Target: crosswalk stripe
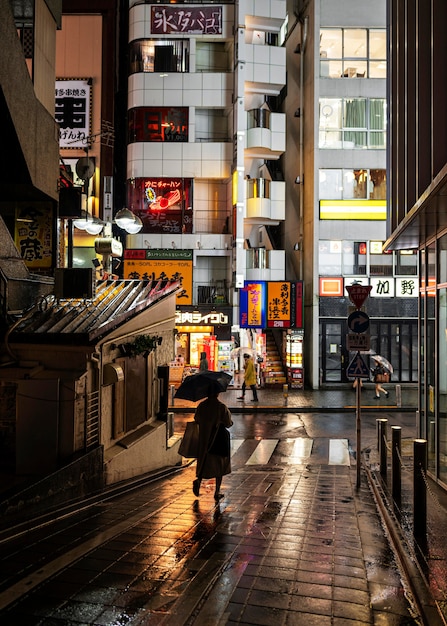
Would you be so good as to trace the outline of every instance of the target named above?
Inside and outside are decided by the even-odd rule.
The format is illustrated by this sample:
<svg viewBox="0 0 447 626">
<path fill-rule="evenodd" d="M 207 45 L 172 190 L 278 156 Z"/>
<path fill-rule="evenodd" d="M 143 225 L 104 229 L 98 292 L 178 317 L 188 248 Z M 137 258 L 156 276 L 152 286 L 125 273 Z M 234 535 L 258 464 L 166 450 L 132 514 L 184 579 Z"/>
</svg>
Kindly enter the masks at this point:
<svg viewBox="0 0 447 626">
<path fill-rule="evenodd" d="M 243 443 L 246 440 L 242 439 L 240 439 L 234 438 L 236 439 L 231 439 L 231 456 L 235 454 L 239 448 Z"/>
<path fill-rule="evenodd" d="M 255 450 L 247 461 L 245 465 L 251 465 L 266 464 L 269 460 L 279 441 L 278 439 L 264 439 L 260 441 Z"/>
<path fill-rule="evenodd" d="M 294 440 L 293 448 L 291 454 L 287 458 L 287 462 L 294 464 L 302 464 L 304 460 L 310 456 L 312 449 L 313 443 L 313 439 L 309 438 L 301 438 L 301 437 Z"/>
<path fill-rule="evenodd" d="M 348 445 L 348 439 L 330 439 L 329 444 L 329 465 L 350 465 L 350 461 Z"/>
<path fill-rule="evenodd" d="M 311 456 L 314 444 L 314 438 L 298 437 L 296 438 L 287 438 L 282 442 L 291 446 L 290 454 L 281 454 L 281 462 L 292 465 L 300 465 L 308 462 Z M 278 439 L 262 439 L 256 442 L 256 446 L 250 457 L 245 461 L 245 465 L 264 465 L 269 462 L 280 440 Z M 343 465 L 350 466 L 350 456 L 348 443 L 348 439 L 328 439 L 328 465 Z M 235 455 L 245 442 L 250 440 L 243 438 L 233 438 L 231 441 L 231 456 Z"/>
</svg>

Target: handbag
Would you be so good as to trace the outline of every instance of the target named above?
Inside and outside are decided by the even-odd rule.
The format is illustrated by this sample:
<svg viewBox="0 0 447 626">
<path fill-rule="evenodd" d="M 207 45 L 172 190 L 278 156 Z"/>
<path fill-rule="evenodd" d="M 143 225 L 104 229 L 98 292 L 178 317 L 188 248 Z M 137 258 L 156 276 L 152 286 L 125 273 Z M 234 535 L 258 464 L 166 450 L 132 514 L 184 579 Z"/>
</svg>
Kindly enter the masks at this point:
<svg viewBox="0 0 447 626">
<path fill-rule="evenodd" d="M 199 449 L 199 428 L 198 424 L 194 421 L 189 421 L 186 425 L 185 431 L 181 442 L 179 448 L 178 453 L 182 456 L 189 458 L 197 458 Z"/>
<path fill-rule="evenodd" d="M 375 382 L 382 383 L 388 383 L 390 379 L 390 374 L 386 372 L 382 373 L 379 373 L 375 375 Z"/>
<path fill-rule="evenodd" d="M 215 455 L 225 457 L 230 457 L 230 434 L 226 427 L 222 424 L 221 422 L 217 428 L 210 446 L 208 450 L 209 453 Z"/>
</svg>

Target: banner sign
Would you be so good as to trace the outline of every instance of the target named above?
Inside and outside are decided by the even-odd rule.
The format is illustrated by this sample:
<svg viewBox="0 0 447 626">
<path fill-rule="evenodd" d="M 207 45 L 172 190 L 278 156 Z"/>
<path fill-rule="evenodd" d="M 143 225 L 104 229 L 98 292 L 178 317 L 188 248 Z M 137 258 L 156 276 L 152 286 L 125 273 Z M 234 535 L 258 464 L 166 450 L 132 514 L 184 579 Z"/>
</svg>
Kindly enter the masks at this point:
<svg viewBox="0 0 447 626">
<path fill-rule="evenodd" d="M 159 5 L 151 7 L 151 34 L 180 34 L 185 33 L 222 35 L 222 6 L 182 6 Z"/>
<path fill-rule="evenodd" d="M 302 329 L 304 326 L 304 290 L 303 281 L 297 281 L 291 283 L 291 327 L 298 329 Z"/>
<path fill-rule="evenodd" d="M 192 250 L 126 250 L 124 256 L 124 278 L 129 279 L 150 279 L 153 275 L 155 279 L 165 276 L 169 279 L 179 280 L 181 288 L 176 297 L 178 304 L 192 304 L 193 280 L 193 271 Z"/>
<path fill-rule="evenodd" d="M 267 282 L 267 327 L 280 328 L 289 328 L 291 324 L 291 282 L 281 281 L 283 282 Z"/>
<path fill-rule="evenodd" d="M 261 281 L 255 282 L 245 281 L 244 286 L 240 291 L 240 316 L 239 325 L 243 328 L 303 328 L 303 281 L 294 282 L 286 281 Z"/>
<path fill-rule="evenodd" d="M 15 216 L 15 243 L 23 260 L 28 268 L 34 270 L 51 268 L 52 262 L 53 234 L 53 218 L 52 207 L 48 203 L 24 204 L 16 203 Z"/>
<path fill-rule="evenodd" d="M 91 133 L 91 88 L 90 79 L 57 79 L 55 87 L 55 121 L 59 124 L 60 130 L 60 135 L 59 144 L 61 148 L 85 148 L 88 143 L 88 138 Z"/>
<path fill-rule="evenodd" d="M 266 326 L 265 303 L 265 297 L 266 285 L 265 281 L 254 282 L 244 281 L 244 288 L 240 290 L 240 326 L 243 328 L 263 328 Z"/>
</svg>

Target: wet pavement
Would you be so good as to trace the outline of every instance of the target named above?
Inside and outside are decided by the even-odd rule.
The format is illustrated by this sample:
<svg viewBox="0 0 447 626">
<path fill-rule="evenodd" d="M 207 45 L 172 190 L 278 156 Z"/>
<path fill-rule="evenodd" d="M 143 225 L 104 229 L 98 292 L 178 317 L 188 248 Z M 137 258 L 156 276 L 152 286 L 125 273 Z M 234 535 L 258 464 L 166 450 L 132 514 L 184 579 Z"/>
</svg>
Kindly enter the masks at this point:
<svg viewBox="0 0 447 626">
<path fill-rule="evenodd" d="M 377 452 L 368 440 L 359 489 L 356 484 L 356 459 L 352 452 L 348 465 L 322 464 L 308 459 L 292 463 L 287 448 L 266 463 L 246 464 L 257 443 L 254 439 L 235 449 L 232 459 L 233 471 L 223 481 L 224 498 L 217 504 L 213 500 L 214 481 L 203 481 L 199 500 L 191 492 L 196 465 L 186 463 L 139 486 L 103 498 L 72 514 L 62 512 L 59 521 L 42 520 L 35 528 L 17 526 L 12 533 L 0 532 L 0 623 L 8 625 L 158 625 L 169 626 L 241 624 L 263 625 L 334 626 L 440 624 L 446 589 L 444 532 L 447 518 L 441 492 L 436 515 L 430 506 L 424 559 L 408 533 L 406 514 L 411 507 L 411 481 L 404 477 L 401 511 L 397 520 L 393 505 L 388 502 L 387 485 L 378 475 Z M 291 391 L 286 399 L 280 391 L 259 390 L 259 412 L 355 411 L 355 394 L 346 389 L 313 392 Z M 404 390 L 405 406 L 398 407 L 392 395 L 376 406 L 372 389 L 362 393 L 362 411 L 371 412 L 370 420 L 387 415 L 391 426 L 393 411 L 416 411 L 416 389 Z M 247 397 L 246 410 L 236 398 L 239 390 L 231 390 L 220 396 L 235 412 L 256 411 Z M 177 401 L 168 409 L 180 415 L 190 413 L 195 404 Z M 393 518 L 387 520 L 375 498 L 380 498 Z M 403 446 L 404 463 L 411 463 L 411 447 Z"/>
</svg>

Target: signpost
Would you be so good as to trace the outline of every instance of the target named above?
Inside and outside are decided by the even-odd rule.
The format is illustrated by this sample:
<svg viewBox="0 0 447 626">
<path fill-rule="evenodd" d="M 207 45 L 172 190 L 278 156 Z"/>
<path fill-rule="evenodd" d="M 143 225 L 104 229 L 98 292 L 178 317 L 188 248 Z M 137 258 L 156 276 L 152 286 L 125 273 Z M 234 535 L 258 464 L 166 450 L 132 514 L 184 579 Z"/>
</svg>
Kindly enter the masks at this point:
<svg viewBox="0 0 447 626">
<path fill-rule="evenodd" d="M 347 376 L 353 378 L 357 381 L 356 388 L 356 443 L 357 477 L 356 486 L 360 489 L 361 479 L 361 408 L 361 379 L 365 378 L 369 378 L 369 369 L 362 357 L 360 351 L 366 351 L 370 349 L 369 318 L 367 314 L 360 310 L 370 293 L 372 286 L 357 285 L 345 286 L 350 300 L 357 309 L 348 316 L 348 327 L 351 332 L 347 336 L 347 349 L 358 351 L 350 363 L 347 370 Z"/>
</svg>

